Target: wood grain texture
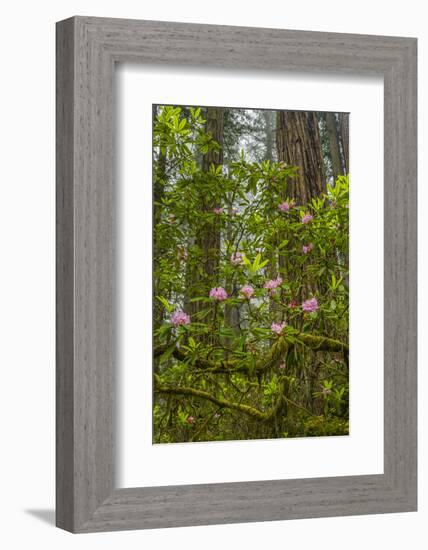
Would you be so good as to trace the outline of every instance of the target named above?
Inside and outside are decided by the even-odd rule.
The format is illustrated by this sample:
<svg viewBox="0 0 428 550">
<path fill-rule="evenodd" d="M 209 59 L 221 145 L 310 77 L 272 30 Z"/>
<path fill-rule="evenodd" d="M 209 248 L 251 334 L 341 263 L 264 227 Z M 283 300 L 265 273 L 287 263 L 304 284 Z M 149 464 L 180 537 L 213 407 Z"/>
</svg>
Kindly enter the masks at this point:
<svg viewBox="0 0 428 550">
<path fill-rule="evenodd" d="M 57 525 L 65 529 L 72 530 L 74 525 L 74 438 L 73 433 L 74 411 L 74 351 L 73 347 L 74 321 L 73 301 L 74 291 L 73 269 L 74 261 L 73 227 L 74 223 L 74 181 L 74 110 L 73 106 L 74 86 L 74 23 L 58 25 L 56 48 L 56 60 L 57 64 L 56 79 L 57 106 L 56 113 L 56 294 L 56 471 L 56 517 Z"/>
<path fill-rule="evenodd" d="M 416 383 L 416 39 L 388 37 L 127 20 L 75 17 L 57 24 L 57 525 L 72 532 L 82 532 L 273 520 L 310 517 L 412 511 L 417 507 Z M 115 318 L 115 214 L 113 104 L 114 62 L 191 66 L 215 68 L 222 70 L 263 71 L 335 72 L 341 74 L 374 74 L 384 76 L 385 106 L 385 236 L 385 311 L 384 324 L 385 352 L 384 435 L 385 463 L 383 475 L 123 489 L 114 488 L 115 426 L 114 416 Z"/>
</svg>

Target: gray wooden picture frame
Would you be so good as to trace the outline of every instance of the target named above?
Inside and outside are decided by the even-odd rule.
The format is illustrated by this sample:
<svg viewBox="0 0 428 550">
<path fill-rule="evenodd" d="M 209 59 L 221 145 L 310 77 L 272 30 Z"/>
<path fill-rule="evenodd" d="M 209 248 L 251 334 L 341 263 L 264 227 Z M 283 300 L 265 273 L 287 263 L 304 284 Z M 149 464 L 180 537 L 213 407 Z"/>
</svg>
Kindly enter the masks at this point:
<svg viewBox="0 0 428 550">
<path fill-rule="evenodd" d="M 292 519 L 298 518 L 413 511 L 417 509 L 417 470 L 416 273 L 417 69 L 416 38 L 359 35 L 84 17 L 74 17 L 57 23 L 57 365 L 56 526 L 74 532 L 85 532 Z M 119 489 L 114 486 L 115 448 L 114 417 L 115 371 L 115 259 L 114 108 L 114 71 L 116 62 L 212 67 L 256 71 L 336 72 L 341 74 L 382 75 L 384 84 L 384 473 L 375 475 Z"/>
</svg>

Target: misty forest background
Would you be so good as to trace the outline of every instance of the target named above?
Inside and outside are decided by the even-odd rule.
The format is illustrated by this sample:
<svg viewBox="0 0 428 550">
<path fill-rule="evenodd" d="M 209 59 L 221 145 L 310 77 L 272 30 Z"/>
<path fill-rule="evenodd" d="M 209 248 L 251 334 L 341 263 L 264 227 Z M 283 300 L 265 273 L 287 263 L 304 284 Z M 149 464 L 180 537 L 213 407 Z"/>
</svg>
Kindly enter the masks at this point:
<svg viewBox="0 0 428 550">
<path fill-rule="evenodd" d="M 154 214 L 153 283 L 154 376 L 153 443 L 342 435 L 349 434 L 348 387 L 348 227 L 349 114 L 153 105 L 153 188 Z"/>
</svg>

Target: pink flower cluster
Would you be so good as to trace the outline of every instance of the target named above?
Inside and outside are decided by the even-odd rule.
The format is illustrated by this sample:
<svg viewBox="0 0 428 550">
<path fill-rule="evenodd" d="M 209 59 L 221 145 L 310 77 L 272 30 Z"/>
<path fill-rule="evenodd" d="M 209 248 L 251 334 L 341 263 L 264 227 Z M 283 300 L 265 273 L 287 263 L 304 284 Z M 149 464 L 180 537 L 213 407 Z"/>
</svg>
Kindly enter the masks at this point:
<svg viewBox="0 0 428 550">
<path fill-rule="evenodd" d="M 283 202 L 278 205 L 278 209 L 282 212 L 288 212 L 290 208 L 290 204 L 287 202 Z"/>
<path fill-rule="evenodd" d="M 309 312 L 309 313 L 317 311 L 319 306 L 318 307 L 318 302 L 316 298 L 314 297 L 303 302 L 301 307 L 304 312 Z"/>
<path fill-rule="evenodd" d="M 183 325 L 187 325 L 190 324 L 190 316 L 181 310 L 176 310 L 171 317 L 171 322 L 175 327 Z"/>
<path fill-rule="evenodd" d="M 281 285 L 283 281 L 281 277 L 278 276 L 276 279 L 272 279 L 268 281 L 264 284 L 264 288 L 270 291 L 272 291 L 274 290 Z"/>
<path fill-rule="evenodd" d="M 232 265 L 237 266 L 244 264 L 243 255 L 241 252 L 236 252 L 231 255 L 230 260 L 232 264 Z"/>
<path fill-rule="evenodd" d="M 223 209 L 220 207 L 215 207 L 213 210 L 213 212 L 217 215 L 221 215 L 223 213 Z"/>
<path fill-rule="evenodd" d="M 278 335 L 280 335 L 287 324 L 286 322 L 279 323 L 273 322 L 271 325 L 271 330 Z"/>
<path fill-rule="evenodd" d="M 311 214 L 307 213 L 302 217 L 301 222 L 304 224 L 306 224 L 310 222 L 313 218 L 313 216 Z"/>
<path fill-rule="evenodd" d="M 187 422 L 190 424 L 193 424 L 195 420 L 193 416 L 189 415 L 187 418 Z"/>
<path fill-rule="evenodd" d="M 248 300 L 254 295 L 254 289 L 251 285 L 245 284 L 240 290 L 241 294 Z"/>
<path fill-rule="evenodd" d="M 308 254 L 311 250 L 312 251 L 314 247 L 313 243 L 309 243 L 308 245 L 303 245 L 302 250 L 304 254 Z"/>
<path fill-rule="evenodd" d="M 285 362 L 281 362 L 278 366 L 279 369 L 285 369 L 286 367 L 286 366 Z"/>
<path fill-rule="evenodd" d="M 215 287 L 210 290 L 209 297 L 216 300 L 221 301 L 225 301 L 228 297 L 227 293 L 223 287 Z"/>
</svg>

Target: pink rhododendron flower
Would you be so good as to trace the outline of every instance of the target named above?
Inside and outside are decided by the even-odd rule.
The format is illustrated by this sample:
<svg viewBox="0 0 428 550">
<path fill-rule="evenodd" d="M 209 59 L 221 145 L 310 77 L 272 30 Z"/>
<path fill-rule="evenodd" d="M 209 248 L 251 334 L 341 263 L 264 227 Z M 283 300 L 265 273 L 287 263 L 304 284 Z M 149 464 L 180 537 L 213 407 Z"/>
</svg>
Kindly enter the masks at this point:
<svg viewBox="0 0 428 550">
<path fill-rule="evenodd" d="M 278 209 L 282 212 L 288 212 L 290 208 L 290 204 L 287 202 L 283 202 L 278 205 Z"/>
<path fill-rule="evenodd" d="M 248 285 L 244 285 L 240 290 L 244 297 L 249 300 L 254 294 L 254 288 L 250 285 L 246 284 Z"/>
<path fill-rule="evenodd" d="M 276 279 L 273 279 L 268 281 L 264 284 L 264 288 L 270 291 L 274 290 L 275 289 L 282 284 L 283 281 L 281 277 L 278 276 Z"/>
<path fill-rule="evenodd" d="M 301 222 L 304 224 L 306 224 L 310 222 L 313 218 L 313 216 L 311 214 L 307 213 L 302 217 Z"/>
<path fill-rule="evenodd" d="M 219 215 L 223 213 L 223 209 L 220 207 L 215 207 L 213 210 L 213 212 L 217 215 Z"/>
<path fill-rule="evenodd" d="M 293 309 L 297 307 L 298 305 L 297 301 L 293 300 L 289 303 L 289 308 Z"/>
<path fill-rule="evenodd" d="M 278 367 L 280 369 L 285 369 L 286 365 L 285 366 L 285 362 L 283 362 L 279 364 Z"/>
<path fill-rule="evenodd" d="M 187 422 L 190 424 L 194 423 L 195 420 L 193 416 L 189 415 L 187 418 Z"/>
<path fill-rule="evenodd" d="M 226 300 L 228 297 L 227 293 L 223 287 L 215 287 L 210 290 L 209 297 L 214 299 L 220 301 Z"/>
<path fill-rule="evenodd" d="M 231 255 L 230 260 L 232 264 L 232 265 L 237 266 L 244 264 L 243 255 L 241 252 L 236 252 Z"/>
<path fill-rule="evenodd" d="M 303 245 L 302 250 L 304 254 L 308 254 L 311 250 L 312 251 L 314 247 L 313 243 L 309 243 L 308 245 Z"/>
<path fill-rule="evenodd" d="M 271 330 L 279 336 L 286 325 L 286 322 L 279 323 L 273 322 L 271 325 Z"/>
<path fill-rule="evenodd" d="M 301 307 L 304 312 L 315 312 L 319 308 L 317 299 L 314 297 L 312 298 L 307 300 L 303 302 Z"/>
<path fill-rule="evenodd" d="M 190 316 L 184 312 L 180 310 L 176 310 L 171 317 L 171 322 L 175 327 L 183 325 L 187 325 L 190 324 Z"/>
</svg>

